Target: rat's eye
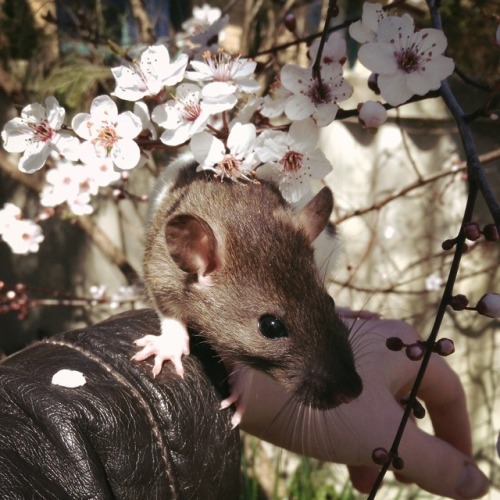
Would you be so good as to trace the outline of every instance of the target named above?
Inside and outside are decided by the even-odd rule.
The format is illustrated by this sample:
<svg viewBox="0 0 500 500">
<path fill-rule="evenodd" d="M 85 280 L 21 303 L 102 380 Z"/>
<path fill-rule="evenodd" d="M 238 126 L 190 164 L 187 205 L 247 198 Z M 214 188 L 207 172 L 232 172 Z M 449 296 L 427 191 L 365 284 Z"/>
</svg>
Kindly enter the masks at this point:
<svg viewBox="0 0 500 500">
<path fill-rule="evenodd" d="M 284 337 L 288 336 L 287 330 L 284 325 L 279 318 L 272 315 L 267 314 L 262 316 L 261 316 L 258 323 L 260 332 L 266 337 L 271 339 L 275 339 Z"/>
</svg>

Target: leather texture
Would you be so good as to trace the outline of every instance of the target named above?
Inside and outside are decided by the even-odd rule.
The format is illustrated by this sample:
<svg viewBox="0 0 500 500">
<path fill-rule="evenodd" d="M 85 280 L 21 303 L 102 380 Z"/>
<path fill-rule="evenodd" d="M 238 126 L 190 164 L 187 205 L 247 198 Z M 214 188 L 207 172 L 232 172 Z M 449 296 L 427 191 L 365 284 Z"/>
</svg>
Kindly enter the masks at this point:
<svg viewBox="0 0 500 500">
<path fill-rule="evenodd" d="M 230 499 L 239 497 L 240 477 L 240 447 L 238 430 L 231 430 L 231 410 L 219 410 L 220 401 L 226 394 L 224 383 L 226 376 L 221 364 L 197 337 L 192 338 L 192 355 L 184 358 L 185 376 L 182 380 L 167 363 L 158 377 L 153 379 L 150 361 L 137 363 L 129 360 L 137 350 L 132 341 L 146 334 L 159 334 L 159 322 L 153 310 L 137 310 L 115 316 L 94 326 L 57 335 L 31 345 L 0 363 L 0 499 L 146 499 Z M 82 372 L 87 383 L 74 388 L 51 384 L 53 375 L 63 368 Z"/>
</svg>

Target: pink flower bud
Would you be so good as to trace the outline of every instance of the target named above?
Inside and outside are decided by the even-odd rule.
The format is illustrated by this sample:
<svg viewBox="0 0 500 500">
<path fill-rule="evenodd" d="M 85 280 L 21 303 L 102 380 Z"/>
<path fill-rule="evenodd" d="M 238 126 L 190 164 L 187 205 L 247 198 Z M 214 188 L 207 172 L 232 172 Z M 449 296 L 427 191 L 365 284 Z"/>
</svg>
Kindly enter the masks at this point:
<svg viewBox="0 0 500 500">
<path fill-rule="evenodd" d="M 384 448 L 380 447 L 375 449 L 374 449 L 372 453 L 372 459 L 375 463 L 379 465 L 383 465 L 389 462 L 391 458 L 389 452 Z"/>
<path fill-rule="evenodd" d="M 448 239 L 442 242 L 442 249 L 446 251 L 450 250 L 454 247 L 456 243 L 456 239 Z"/>
<path fill-rule="evenodd" d="M 475 241 L 480 238 L 481 234 L 480 228 L 478 224 L 473 222 L 465 224 L 463 228 L 465 236 L 468 240 Z"/>
<path fill-rule="evenodd" d="M 296 17 L 293 13 L 289 12 L 285 15 L 284 20 L 284 22 L 286 29 L 292 33 L 295 33 L 297 28 L 297 24 Z"/>
<path fill-rule="evenodd" d="M 386 340 L 386 346 L 389 350 L 396 351 L 400 351 L 405 345 L 402 340 L 398 337 L 391 337 Z"/>
<path fill-rule="evenodd" d="M 424 355 L 425 351 L 425 347 L 424 346 L 421 342 L 417 342 L 417 343 L 407 346 L 405 351 L 408 358 L 413 361 L 417 361 L 421 359 Z"/>
<path fill-rule="evenodd" d="M 366 128 L 371 129 L 375 129 L 381 126 L 386 121 L 387 117 L 387 112 L 384 106 L 380 102 L 374 101 L 366 101 L 366 102 L 358 106 L 359 115 L 359 119 L 362 125 Z"/>
<path fill-rule="evenodd" d="M 457 311 L 464 310 L 467 306 L 469 304 L 469 300 L 468 299 L 465 295 L 461 294 L 457 294 L 451 298 L 450 305 L 452 309 Z"/>
<path fill-rule="evenodd" d="M 500 318 L 500 294 L 496 293 L 490 293 L 483 296 L 476 305 L 476 309 L 478 313 L 492 318 Z"/>
<path fill-rule="evenodd" d="M 443 338 L 439 340 L 438 340 L 435 345 L 434 347 L 434 351 L 438 354 L 442 356 L 447 356 L 453 354 L 455 351 L 455 347 L 453 342 L 451 339 Z"/>
</svg>

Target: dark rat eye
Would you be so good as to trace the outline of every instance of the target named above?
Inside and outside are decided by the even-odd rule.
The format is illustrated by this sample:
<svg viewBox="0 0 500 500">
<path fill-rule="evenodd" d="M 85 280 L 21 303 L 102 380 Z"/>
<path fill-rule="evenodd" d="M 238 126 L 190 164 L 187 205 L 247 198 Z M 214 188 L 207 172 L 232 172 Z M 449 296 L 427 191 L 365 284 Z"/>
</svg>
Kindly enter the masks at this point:
<svg viewBox="0 0 500 500">
<path fill-rule="evenodd" d="M 271 339 L 275 339 L 288 336 L 287 330 L 284 325 L 279 318 L 272 315 L 267 314 L 260 317 L 259 322 L 259 329 L 262 334 L 266 337 Z"/>
</svg>

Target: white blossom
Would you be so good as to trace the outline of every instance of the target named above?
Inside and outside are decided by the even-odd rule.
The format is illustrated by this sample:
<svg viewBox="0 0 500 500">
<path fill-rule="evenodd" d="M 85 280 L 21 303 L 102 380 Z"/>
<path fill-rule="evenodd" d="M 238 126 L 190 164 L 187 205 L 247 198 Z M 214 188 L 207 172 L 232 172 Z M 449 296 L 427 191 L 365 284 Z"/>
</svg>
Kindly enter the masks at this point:
<svg viewBox="0 0 500 500">
<path fill-rule="evenodd" d="M 312 118 L 292 123 L 288 132 L 283 132 L 270 130 L 264 131 L 259 137 L 255 149 L 255 153 L 259 159 L 264 164 L 257 169 L 257 176 L 275 182 L 286 200 L 290 202 L 297 202 L 309 191 L 311 178 L 322 178 L 333 169 L 321 150 L 317 148 L 319 133 L 318 128 Z"/>
<path fill-rule="evenodd" d="M 6 216 L 10 218 L 2 223 L 1 234 L 3 241 L 9 245 L 13 253 L 20 254 L 34 253 L 38 252 L 40 243 L 44 240 L 44 236 L 42 232 L 42 228 L 32 220 L 20 218 L 20 210 L 17 216 L 11 217 L 17 211 L 13 210 L 11 206 L 7 206 L 0 210 L 0 219 Z"/>
<path fill-rule="evenodd" d="M 117 106 L 109 96 L 103 95 L 95 98 L 91 105 L 90 113 L 79 113 L 72 119 L 72 126 L 75 132 L 85 140 L 80 146 L 79 156 L 82 162 L 90 163 L 98 158 L 111 157 L 115 165 L 122 169 L 130 169 L 138 165 L 141 158 L 140 148 L 133 139 L 139 135 L 142 130 L 142 122 L 134 113 L 127 111 L 119 114 Z"/>
<path fill-rule="evenodd" d="M 187 141 L 196 133 L 202 131 L 209 119 L 212 113 L 222 111 L 229 108 L 224 104 L 218 105 L 207 105 L 204 101 L 201 95 L 201 89 L 196 85 L 187 83 L 182 84 L 177 87 L 175 99 L 170 100 L 165 103 L 154 108 L 152 114 L 152 119 L 159 125 L 165 129 L 160 138 L 163 143 L 174 146 L 182 144 Z"/>
<path fill-rule="evenodd" d="M 287 117 L 291 120 L 302 120 L 312 116 L 319 127 L 325 126 L 331 123 L 335 118 L 338 108 L 337 102 L 347 100 L 352 94 L 353 88 L 343 77 L 342 65 L 338 63 L 321 64 L 321 82 L 313 74 L 312 68 L 304 68 L 291 64 L 285 65 L 281 71 L 281 82 L 292 94 L 285 102 L 284 110 Z"/>
<path fill-rule="evenodd" d="M 443 284 L 443 280 L 439 274 L 435 273 L 432 274 L 426 277 L 425 282 L 425 287 L 427 291 L 438 291 L 442 288 Z"/>
<path fill-rule="evenodd" d="M 344 38 L 339 32 L 335 32 L 328 37 L 323 48 L 321 62 L 323 64 L 339 63 L 343 65 L 346 60 L 346 43 Z M 317 55 L 321 39 L 317 38 L 311 45 L 308 51 L 308 55 L 312 62 L 315 62 Z"/>
<path fill-rule="evenodd" d="M 406 14 L 401 17 L 395 16 L 389 16 L 382 19 L 379 24 L 376 41 L 364 44 L 359 50 L 358 57 L 363 65 L 378 75 L 378 84 L 382 97 L 390 104 L 394 106 L 404 103 L 415 94 L 424 95 L 431 90 L 435 90 L 439 88 L 441 81 L 447 77 L 453 72 L 454 66 L 452 59 L 442 55 L 447 45 L 446 37 L 441 30 L 429 28 L 420 30 L 415 32 L 413 18 Z"/>
<path fill-rule="evenodd" d="M 363 43 L 376 41 L 377 37 L 378 28 L 380 21 L 386 17 L 381 4 L 375 3 L 364 2 L 362 16 L 361 20 L 351 24 L 349 28 L 349 33 L 352 38 L 360 43 Z"/>
<path fill-rule="evenodd" d="M 86 166 L 65 161 L 58 161 L 56 166 L 48 171 L 46 177 L 46 183 L 43 188 L 40 197 L 41 205 L 48 207 L 54 207 L 66 203 L 71 211 L 76 215 L 86 215 L 92 213 L 93 209 L 90 204 L 92 196 L 97 194 L 99 186 L 93 174 L 94 172 Z"/>
<path fill-rule="evenodd" d="M 253 94 L 259 90 L 260 86 L 253 76 L 256 67 L 256 63 L 247 59 L 236 57 L 221 51 L 216 54 L 206 53 L 203 61 L 191 61 L 191 65 L 194 71 L 186 71 L 186 77 L 194 81 L 205 83 L 202 89 L 202 95 L 207 103 L 226 105 L 229 110 L 236 105 L 238 97 L 242 93 Z"/>
<path fill-rule="evenodd" d="M 359 115 L 359 119 L 362 124 L 365 128 L 372 129 L 376 129 L 386 122 L 387 118 L 387 112 L 384 106 L 379 102 L 370 100 L 363 103 L 358 106 Z"/>
<path fill-rule="evenodd" d="M 151 96 L 156 96 L 167 86 L 172 86 L 177 84 L 183 79 L 188 60 L 187 54 L 181 54 L 177 60 L 173 62 L 170 61 L 170 56 L 167 49 L 164 45 L 155 45 L 147 48 L 141 55 L 139 60 L 129 65 L 116 67 L 111 69 L 113 75 L 116 81 L 116 87 L 113 94 L 121 99 L 131 101 L 136 101 L 144 97 Z"/>
<path fill-rule="evenodd" d="M 6 203 L 0 211 L 0 236 L 4 232 L 14 223 L 22 218 L 22 214 L 20 208 L 15 205 L 11 203 Z"/>
<path fill-rule="evenodd" d="M 14 153 L 23 153 L 18 165 L 20 170 L 27 173 L 32 173 L 42 167 L 51 153 L 56 152 L 69 159 L 75 160 L 79 157 L 77 150 L 79 143 L 78 139 L 66 133 L 61 131 L 65 115 L 65 111 L 54 97 L 50 96 L 45 99 L 45 107 L 38 103 L 31 104 L 22 109 L 21 116 L 13 119 L 6 123 L 2 131 L 1 136 L 4 142 L 4 147 L 6 151 Z"/>
<path fill-rule="evenodd" d="M 289 97 L 290 97 L 294 94 L 280 83 L 282 82 L 277 78 L 271 86 L 268 93 L 263 98 L 263 103 L 260 111 L 263 116 L 270 118 L 275 118 L 281 116 L 285 111 L 285 105 Z"/>
<path fill-rule="evenodd" d="M 252 172 L 257 163 L 257 159 L 252 151 L 256 137 L 256 129 L 254 125 L 250 123 L 247 124 L 235 123 L 231 129 L 227 141 L 227 149 L 222 141 L 207 132 L 201 132 L 193 136 L 190 143 L 190 148 L 195 159 L 200 165 L 199 169 L 204 170 L 213 170 L 222 178 L 228 177 L 233 180 L 245 179 L 249 180 Z"/>
</svg>

